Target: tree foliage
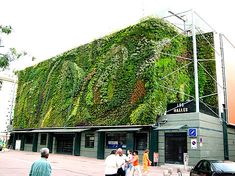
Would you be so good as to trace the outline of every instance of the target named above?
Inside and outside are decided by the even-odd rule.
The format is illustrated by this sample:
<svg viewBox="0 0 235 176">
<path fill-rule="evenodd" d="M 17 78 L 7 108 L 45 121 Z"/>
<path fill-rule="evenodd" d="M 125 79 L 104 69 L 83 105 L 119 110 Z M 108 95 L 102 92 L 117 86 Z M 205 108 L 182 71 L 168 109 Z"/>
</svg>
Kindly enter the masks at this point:
<svg viewBox="0 0 235 176">
<path fill-rule="evenodd" d="M 6 54 L 0 53 L 0 69 L 5 69 L 9 64 L 9 62 L 8 58 Z M 11 26 L 4 26 L 0 25 L 0 34 L 8 34 L 6 35 L 10 34 L 12 29 Z M 2 41 L 0 37 L 0 46 L 0 47 L 4 47 L 2 46 L 1 45 L 2 45 Z"/>
<path fill-rule="evenodd" d="M 9 48 L 9 51 L 5 53 L 0 53 L 0 71 L 1 71 L 5 69 L 9 66 L 10 62 L 14 61 L 14 60 L 18 59 L 22 56 L 26 55 L 28 53 L 24 52 L 16 52 L 18 51 L 14 48 Z M 4 26 L 0 25 L 0 47 L 4 47 L 5 46 L 1 46 L 2 42 L 1 37 L 1 35 L 5 34 L 8 35 L 12 32 L 12 27 L 10 26 Z"/>
</svg>

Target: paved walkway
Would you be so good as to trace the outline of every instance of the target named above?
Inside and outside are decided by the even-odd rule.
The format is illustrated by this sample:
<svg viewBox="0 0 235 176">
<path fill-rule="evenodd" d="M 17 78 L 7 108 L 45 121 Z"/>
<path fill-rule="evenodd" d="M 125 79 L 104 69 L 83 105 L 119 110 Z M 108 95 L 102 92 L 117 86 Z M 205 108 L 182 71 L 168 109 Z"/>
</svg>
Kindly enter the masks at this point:
<svg viewBox="0 0 235 176">
<path fill-rule="evenodd" d="M 100 160 L 92 158 L 88 158 L 80 156 L 76 156 L 56 154 L 50 154 L 49 159 L 51 163 L 52 167 L 52 176 L 104 176 L 104 160 Z M 27 176 L 29 172 L 32 162 L 40 158 L 40 153 L 29 152 L 19 151 L 9 150 L 11 151 L 0 152 L 0 176 Z M 171 175 L 177 176 L 176 169 L 168 166 L 160 167 L 154 167 L 150 166 L 150 176 L 163 176 L 163 174 L 169 168 L 173 169 L 173 174 Z M 189 172 L 183 171 L 183 176 L 189 176 Z"/>
</svg>

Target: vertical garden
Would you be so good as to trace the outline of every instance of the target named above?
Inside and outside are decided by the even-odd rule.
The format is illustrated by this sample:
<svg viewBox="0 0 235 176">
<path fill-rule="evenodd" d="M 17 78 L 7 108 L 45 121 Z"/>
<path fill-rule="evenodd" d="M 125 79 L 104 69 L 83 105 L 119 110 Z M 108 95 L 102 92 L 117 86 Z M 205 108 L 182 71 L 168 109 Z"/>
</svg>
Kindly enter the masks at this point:
<svg viewBox="0 0 235 176">
<path fill-rule="evenodd" d="M 116 125 L 139 124 L 151 124 L 155 122 L 157 114 L 163 114 L 166 110 L 167 103 L 176 102 L 183 102 L 191 99 L 194 95 L 194 86 L 193 67 L 192 60 L 184 58 L 192 58 L 192 40 L 188 37 L 180 33 L 172 26 L 164 20 L 156 18 L 148 18 L 135 25 L 126 28 L 120 31 L 92 42 L 66 52 L 60 55 L 18 72 L 18 86 L 14 117 L 14 128 L 64 127 L 86 125 Z M 215 62 L 202 62 L 203 67 L 199 68 L 200 95 L 210 94 L 216 92 L 216 87 L 211 78 L 206 76 L 205 67 L 213 75 L 215 75 Z M 198 45 L 198 55 L 199 59 L 214 59 L 214 54 L 213 47 L 208 46 L 207 41 L 213 42 L 213 35 L 209 33 L 197 37 Z M 203 100 L 212 106 L 217 106 L 217 98 L 214 97 Z"/>
</svg>

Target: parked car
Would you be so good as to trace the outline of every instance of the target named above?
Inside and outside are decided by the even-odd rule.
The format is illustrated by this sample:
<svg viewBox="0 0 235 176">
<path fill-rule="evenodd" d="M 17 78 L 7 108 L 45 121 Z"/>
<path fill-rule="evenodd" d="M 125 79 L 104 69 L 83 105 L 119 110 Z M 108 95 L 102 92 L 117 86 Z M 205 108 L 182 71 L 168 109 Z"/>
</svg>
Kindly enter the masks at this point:
<svg viewBox="0 0 235 176">
<path fill-rule="evenodd" d="M 190 172 L 190 176 L 230 176 L 234 175 L 235 176 L 235 162 L 229 161 L 211 160 L 205 159 L 200 161 L 199 161 L 196 165 Z"/>
</svg>

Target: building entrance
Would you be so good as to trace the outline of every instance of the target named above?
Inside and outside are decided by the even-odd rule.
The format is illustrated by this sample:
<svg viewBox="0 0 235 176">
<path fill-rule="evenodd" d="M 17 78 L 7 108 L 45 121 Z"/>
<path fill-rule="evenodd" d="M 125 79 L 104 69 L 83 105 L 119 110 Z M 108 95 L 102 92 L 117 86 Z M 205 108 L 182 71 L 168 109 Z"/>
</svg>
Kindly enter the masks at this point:
<svg viewBox="0 0 235 176">
<path fill-rule="evenodd" d="M 72 156 L 73 152 L 73 141 L 74 135 L 69 135 L 69 134 L 67 135 L 56 135 L 56 139 L 57 145 L 56 151 L 57 153 L 66 154 L 71 154 Z"/>
<path fill-rule="evenodd" d="M 180 164 L 184 163 L 183 162 L 183 154 L 186 153 L 187 153 L 187 133 L 165 133 L 165 163 Z"/>
</svg>

